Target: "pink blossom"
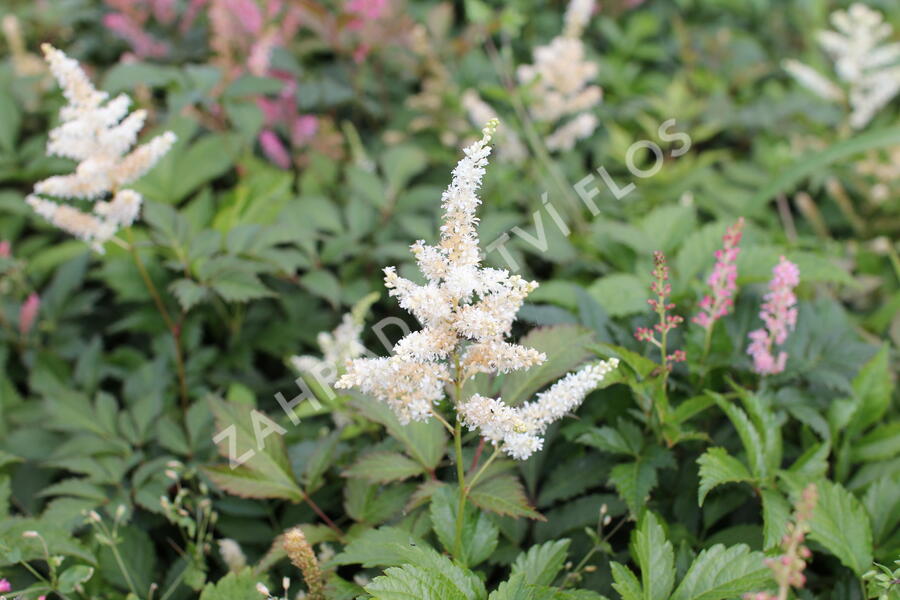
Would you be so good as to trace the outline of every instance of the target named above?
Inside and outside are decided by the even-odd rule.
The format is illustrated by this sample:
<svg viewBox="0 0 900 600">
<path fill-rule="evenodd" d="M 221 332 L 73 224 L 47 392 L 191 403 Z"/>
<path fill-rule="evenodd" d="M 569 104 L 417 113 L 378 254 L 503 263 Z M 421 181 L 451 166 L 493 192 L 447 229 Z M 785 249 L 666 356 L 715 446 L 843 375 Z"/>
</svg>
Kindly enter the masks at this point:
<svg viewBox="0 0 900 600">
<path fill-rule="evenodd" d="M 111 13 L 104 16 L 103 21 L 104 25 L 111 31 L 128 42 L 132 47 L 135 54 L 139 57 L 161 57 L 167 53 L 168 49 L 166 44 L 155 39 L 144 31 L 142 27 L 136 23 L 123 13 Z"/>
<path fill-rule="evenodd" d="M 224 2 L 220 1 L 232 14 L 234 18 L 248 33 L 257 34 L 261 32 L 263 23 L 263 16 L 258 4 L 255 0 L 225 0 Z"/>
<path fill-rule="evenodd" d="M 270 160 L 283 169 L 288 169 L 291 165 L 291 157 L 284 145 L 275 132 L 271 130 L 263 130 L 258 137 L 263 151 Z"/>
<path fill-rule="evenodd" d="M 159 23 L 168 24 L 173 22 L 176 18 L 175 5 L 175 0 L 150 0 L 154 16 Z"/>
<path fill-rule="evenodd" d="M 699 305 L 703 312 L 695 316 L 692 321 L 707 329 L 711 329 L 716 321 L 729 313 L 733 305 L 733 296 L 736 290 L 737 269 L 736 262 L 740 250 L 739 245 L 741 240 L 744 221 L 742 216 L 733 226 L 728 228 L 723 238 L 723 247 L 715 252 L 716 263 L 707 280 L 711 293 L 704 296 Z"/>
<path fill-rule="evenodd" d="M 368 55 L 372 48 L 366 43 L 362 43 L 354 49 L 353 54 L 353 60 L 358 64 L 363 62 Z"/>
<path fill-rule="evenodd" d="M 664 253 L 657 251 L 653 255 L 655 267 L 652 273 L 654 280 L 651 284 L 651 291 L 657 296 L 646 301 L 657 314 L 660 320 L 652 329 L 643 327 L 637 328 L 634 334 L 639 341 L 649 342 L 660 349 L 663 366 L 666 371 L 672 370 L 672 363 L 685 361 L 687 357 L 683 350 L 677 350 L 671 353 L 667 352 L 667 341 L 668 333 L 679 326 L 683 321 L 683 317 L 668 313 L 675 308 L 675 304 L 667 301 L 671 291 L 671 286 L 669 282 L 669 271 Z"/>
<path fill-rule="evenodd" d="M 19 320 L 19 327 L 20 333 L 24 336 L 30 331 L 37 317 L 40 305 L 40 299 L 37 293 L 32 293 L 20 307 Z"/>
<path fill-rule="evenodd" d="M 0 257 L 7 258 L 11 257 L 11 245 L 8 240 L 0 241 Z"/>
<path fill-rule="evenodd" d="M 349 0 L 344 7 L 345 11 L 366 20 L 371 21 L 376 20 L 381 17 L 387 5 L 387 0 Z"/>
<path fill-rule="evenodd" d="M 775 357 L 772 352 L 774 345 L 783 345 L 789 334 L 795 327 L 797 318 L 796 299 L 793 290 L 799 283 L 799 267 L 782 256 L 779 263 L 773 269 L 773 276 L 769 284 L 769 291 L 766 295 L 759 314 L 765 326 L 749 333 L 750 342 L 747 351 L 754 359 L 754 370 L 761 375 L 777 374 L 784 370 L 787 358 L 786 352 L 782 351 Z"/>
<path fill-rule="evenodd" d="M 292 141 L 293 145 L 298 146 L 304 145 L 308 143 L 313 139 L 317 132 L 319 127 L 319 122 L 318 117 L 311 115 L 299 115 L 294 120 L 292 126 Z"/>
<path fill-rule="evenodd" d="M 0 579 L 0 592 L 10 592 L 12 588 L 10 583 L 7 579 L 3 578 L 4 579 Z"/>
</svg>

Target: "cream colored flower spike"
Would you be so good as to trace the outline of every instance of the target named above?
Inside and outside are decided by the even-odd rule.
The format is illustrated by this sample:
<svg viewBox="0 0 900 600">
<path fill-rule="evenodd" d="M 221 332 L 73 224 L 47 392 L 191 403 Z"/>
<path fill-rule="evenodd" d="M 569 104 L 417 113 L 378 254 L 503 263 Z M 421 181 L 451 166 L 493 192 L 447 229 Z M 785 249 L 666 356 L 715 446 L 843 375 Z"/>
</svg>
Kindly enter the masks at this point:
<svg viewBox="0 0 900 600">
<path fill-rule="evenodd" d="M 142 198 L 138 193 L 125 187 L 150 170 L 169 150 L 177 139 L 173 132 L 167 132 L 132 150 L 147 114 L 141 109 L 128 114 L 130 99 L 124 93 L 109 101 L 107 93 L 96 90 L 78 63 L 47 43 L 41 46 L 51 72 L 58 82 L 68 103 L 60 111 L 60 125 L 49 132 L 47 155 L 64 157 L 79 161 L 73 174 L 50 177 L 37 183 L 26 201 L 37 213 L 55 226 L 89 243 L 98 252 L 103 252 L 103 245 L 122 227 L 130 226 L 139 215 Z M 92 211 L 86 213 L 71 205 L 48 200 L 42 196 L 93 201 Z"/>
<path fill-rule="evenodd" d="M 467 380 L 480 373 L 504 373 L 543 364 L 547 357 L 539 351 L 505 341 L 524 299 L 538 285 L 506 271 L 481 266 L 476 211 L 480 201 L 477 195 L 484 173 L 498 121 L 490 120 L 481 139 L 464 150 L 465 156 L 454 169 L 451 183 L 442 196 L 443 220 L 439 244 L 430 246 L 420 239 L 411 248 L 426 282 L 423 286 L 399 276 L 394 266 L 385 269 L 385 283 L 392 296 L 424 326 L 421 330 L 407 335 L 397 343 L 390 358 L 357 358 L 348 362 L 336 388 L 356 388 L 388 404 L 402 424 L 429 419 L 448 388 L 454 390 L 453 399 L 460 421 L 517 459 L 524 459 L 543 446 L 541 437 L 547 426 L 578 406 L 616 364 L 615 360 L 588 366 L 569 375 L 530 402 L 518 407 L 507 406 L 502 400 L 475 395 L 468 398 L 458 396 Z"/>
</svg>

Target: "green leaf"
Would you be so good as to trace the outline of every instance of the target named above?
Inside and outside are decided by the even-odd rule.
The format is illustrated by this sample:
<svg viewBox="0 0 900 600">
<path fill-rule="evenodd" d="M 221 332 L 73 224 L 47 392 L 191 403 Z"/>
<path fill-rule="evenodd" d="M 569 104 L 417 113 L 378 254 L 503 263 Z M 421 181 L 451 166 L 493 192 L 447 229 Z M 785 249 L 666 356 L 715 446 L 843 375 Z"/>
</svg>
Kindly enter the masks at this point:
<svg viewBox="0 0 900 600">
<path fill-rule="evenodd" d="M 267 490 L 282 490 L 278 497 L 285 497 L 295 500 L 302 499 L 303 495 L 294 478 L 282 435 L 275 423 L 258 410 L 243 404 L 230 404 L 214 396 L 209 396 L 208 404 L 215 417 L 218 431 L 214 439 L 221 455 L 229 460 L 229 466 L 210 470 L 211 477 L 217 477 L 219 482 L 235 487 L 240 495 L 252 493 L 246 485 L 265 485 Z M 234 469 L 239 463 L 243 466 Z"/>
<path fill-rule="evenodd" d="M 447 440 L 447 435 L 442 425 L 435 418 L 425 422 L 412 422 L 407 425 L 401 425 L 394 414 L 386 404 L 367 397 L 357 396 L 352 399 L 351 404 L 363 413 L 365 417 L 382 424 L 391 436 L 401 442 L 410 456 L 429 471 L 435 469 L 445 455 Z"/>
<path fill-rule="evenodd" d="M 889 347 L 886 342 L 881 348 L 862 368 L 853 380 L 852 385 L 857 408 L 848 427 L 851 436 L 856 432 L 860 432 L 880 420 L 890 405 L 890 399 L 893 392 L 893 384 L 889 364 Z"/>
<path fill-rule="evenodd" d="M 628 507 L 633 516 L 637 516 L 645 504 L 646 499 L 658 483 L 657 471 L 661 468 L 675 466 L 670 452 L 659 447 L 652 446 L 641 456 L 636 460 L 618 464 L 610 472 L 609 481 L 613 485 Z"/>
<path fill-rule="evenodd" d="M 767 550 L 780 544 L 791 516 L 791 506 L 779 491 L 771 489 L 763 489 L 761 494 L 763 513 L 763 532 L 764 538 L 763 549 Z"/>
<path fill-rule="evenodd" d="M 566 539 L 552 540 L 539 545 L 532 546 L 528 551 L 520 554 L 513 563 L 511 570 L 512 575 L 521 574 L 527 583 L 539 585 L 551 585 L 564 565 L 567 556 L 570 540 Z"/>
<path fill-rule="evenodd" d="M 618 317 L 641 313 L 647 309 L 647 298 L 649 294 L 648 285 L 644 280 L 632 274 L 626 273 L 615 273 L 596 280 L 587 290 L 588 294 L 602 306 L 610 316 Z"/>
<path fill-rule="evenodd" d="M 446 557 L 429 548 L 418 546 L 405 551 L 408 563 L 400 567 L 389 567 L 383 576 L 376 577 L 365 589 L 373 598 L 383 600 L 483 600 L 487 595 L 484 585 L 479 577 L 470 571 L 459 566 Z"/>
<path fill-rule="evenodd" d="M 754 478 L 761 479 L 767 477 L 767 466 L 763 444 L 759 433 L 744 411 L 733 403 L 719 395 L 715 395 L 716 402 L 729 418 L 737 431 L 745 450 L 750 471 Z"/>
<path fill-rule="evenodd" d="M 759 208 L 780 193 L 789 193 L 804 179 L 834 163 L 873 149 L 896 146 L 900 143 L 900 126 L 878 128 L 834 144 L 825 150 L 804 157 L 785 168 L 765 186 L 747 200 L 745 205 L 749 208 Z"/>
<path fill-rule="evenodd" d="M 632 554 L 641 570 L 641 585 L 643 592 L 642 600 L 663 600 L 667 599 L 674 583 L 674 552 L 671 544 L 667 539 L 662 526 L 654 513 L 647 511 L 641 521 L 633 536 L 632 543 Z"/>
<path fill-rule="evenodd" d="M 537 520 L 545 520 L 543 516 L 535 510 L 528 501 L 521 483 L 513 474 L 501 474 L 486 480 L 479 481 L 474 488 L 470 491 L 469 498 L 473 504 L 487 511 L 506 516 L 517 517 L 525 517 Z"/>
<path fill-rule="evenodd" d="M 297 486 L 268 478 L 265 474 L 254 471 L 244 467 L 239 467 L 232 469 L 227 465 L 207 467 L 203 469 L 207 476 L 219 487 L 233 495 L 245 498 L 255 498 L 259 499 L 278 498 L 295 501 L 302 500 L 302 494 Z"/>
<path fill-rule="evenodd" d="M 172 282 L 168 288 L 176 298 L 184 311 L 187 312 L 206 297 L 207 293 L 207 289 L 194 281 L 186 278 L 182 278 Z"/>
<path fill-rule="evenodd" d="M 504 401 L 511 405 L 515 405 L 530 399 L 532 395 L 551 382 L 556 380 L 576 367 L 591 356 L 588 347 L 593 339 L 593 333 L 589 330 L 571 324 L 534 329 L 521 339 L 519 343 L 545 353 L 548 359 L 541 365 L 524 370 L 514 371 L 506 376 L 500 394 Z"/>
<path fill-rule="evenodd" d="M 58 590 L 63 593 L 70 593 L 74 591 L 77 586 L 90 580 L 94 573 L 94 568 L 83 565 L 77 565 L 68 568 L 59 575 L 58 586 Z"/>
<path fill-rule="evenodd" d="M 407 531 L 392 527 L 381 527 L 377 529 L 367 529 L 349 542 L 341 553 L 334 557 L 332 561 L 335 565 L 360 564 L 367 568 L 402 565 L 408 557 L 406 550 L 424 544 L 420 539 Z"/>
<path fill-rule="evenodd" d="M 11 94 L 4 91 L 0 93 L 0 149 L 9 152 L 13 152 L 18 135 L 21 122 L 21 113 Z"/>
<path fill-rule="evenodd" d="M 211 286 L 225 301 L 243 303 L 250 300 L 273 296 L 276 295 L 264 285 L 255 273 L 237 270 L 227 270 L 216 275 L 214 279 L 209 282 Z"/>
<path fill-rule="evenodd" d="M 344 472 L 344 476 L 354 478 L 361 478 L 374 482 L 385 483 L 407 479 L 425 472 L 422 465 L 398 452 L 384 451 L 376 451 L 363 455 L 349 468 Z"/>
<path fill-rule="evenodd" d="M 872 533 L 868 514 L 856 497 L 839 484 L 826 480 L 822 480 L 817 484 L 818 492 L 818 501 L 810 523 L 810 538 L 823 546 L 856 574 L 861 575 L 871 567 L 872 559 Z"/>
<path fill-rule="evenodd" d="M 458 516 L 458 486 L 444 485 L 433 492 L 430 507 L 430 516 L 435 533 L 446 551 L 452 555 L 464 566 L 473 567 L 490 557 L 497 546 L 499 533 L 499 529 L 486 514 L 474 508 L 470 503 L 466 504 L 463 516 Z M 463 524 L 460 548 L 461 555 L 457 555 L 455 544 L 457 519 L 463 518 Z"/>
<path fill-rule="evenodd" d="M 698 491 L 698 505 L 702 506 L 707 493 L 712 489 L 725 483 L 744 482 L 753 482 L 752 478 L 743 463 L 728 454 L 724 448 L 710 448 L 698 458 L 700 483 Z"/>
<path fill-rule="evenodd" d="M 727 548 L 720 543 L 701 552 L 693 562 L 670 600 L 723 600 L 737 598 L 742 594 L 760 589 L 771 581 L 771 571 L 764 563 L 765 556 L 759 552 L 752 552 L 748 546 L 742 544 Z"/>
<path fill-rule="evenodd" d="M 490 594 L 489 600 L 554 600 L 567 597 L 559 595 L 557 589 L 545 586 L 539 586 L 529 583 L 523 574 L 514 574 L 506 581 L 500 583 L 495 591 Z"/>
<path fill-rule="evenodd" d="M 262 582 L 260 576 L 256 575 L 251 568 L 246 568 L 238 572 L 230 572 L 215 583 L 207 583 L 200 595 L 200 600 L 257 600 L 261 597 L 256 588 L 257 584 Z"/>
<path fill-rule="evenodd" d="M 612 562 L 610 565 L 613 578 L 613 587 L 620 595 L 623 600 L 644 600 L 643 590 L 640 583 L 632 571 L 625 566 L 617 562 Z"/>
<path fill-rule="evenodd" d="M 880 546 L 889 539 L 890 535 L 900 523 L 900 482 L 897 478 L 891 479 L 885 477 L 875 482 L 868 488 L 863 501 L 871 520 L 873 539 L 879 548 L 879 552 L 883 553 L 885 549 Z"/>
</svg>

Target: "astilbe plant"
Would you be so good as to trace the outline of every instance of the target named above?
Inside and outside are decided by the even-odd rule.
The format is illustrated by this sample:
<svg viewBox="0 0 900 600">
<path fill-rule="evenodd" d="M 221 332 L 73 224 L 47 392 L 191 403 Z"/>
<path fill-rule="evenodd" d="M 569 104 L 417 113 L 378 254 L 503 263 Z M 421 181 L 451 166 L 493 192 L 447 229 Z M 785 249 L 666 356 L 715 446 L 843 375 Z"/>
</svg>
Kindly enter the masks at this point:
<svg viewBox="0 0 900 600">
<path fill-rule="evenodd" d="M 462 459 L 462 427 L 477 431 L 497 448 L 485 466 L 502 451 L 522 461 L 542 447 L 542 436 L 549 424 L 577 407 L 617 364 L 616 359 L 589 365 L 563 378 L 531 401 L 513 408 L 501 399 L 463 393 L 464 384 L 479 373 L 505 373 L 542 364 L 547 356 L 532 348 L 506 342 L 520 305 L 537 284 L 502 270 L 481 266 L 476 211 L 480 201 L 476 193 L 482 180 L 497 122 L 492 120 L 483 131 L 483 137 L 464 150 L 465 156 L 453 171 L 452 181 L 441 198 L 444 212 L 440 243 L 432 246 L 420 240 L 410 247 L 427 282 L 422 286 L 399 276 L 393 266 L 385 269 L 385 284 L 393 296 L 422 323 L 423 328 L 404 337 L 396 344 L 394 356 L 383 358 L 362 358 L 349 361 L 346 373 L 337 381 L 337 388 L 356 388 L 388 404 L 402 423 L 438 418 L 454 437 L 460 501 L 457 524 L 457 547 L 460 542 L 463 509 L 467 492 Z M 438 409 L 448 392 L 456 418 L 451 426 Z M 468 482 L 471 488 L 483 468 Z"/>
<path fill-rule="evenodd" d="M 107 93 L 96 90 L 78 63 L 47 43 L 42 48 L 52 73 L 59 83 L 68 102 L 60 112 L 61 124 L 50 132 L 47 147 L 48 154 L 70 158 L 79 162 L 74 174 L 53 176 L 37 183 L 26 201 L 37 213 L 55 226 L 89 243 L 98 252 L 103 252 L 103 244 L 115 235 L 120 228 L 130 226 L 139 215 L 142 199 L 139 193 L 126 187 L 147 172 L 174 144 L 176 139 L 174 133 L 166 132 L 131 150 L 147 116 L 143 109 L 128 113 L 130 99 L 124 93 L 109 101 Z M 93 202 L 92 210 L 86 213 L 72 205 L 54 202 L 41 196 L 87 200 Z"/>
<path fill-rule="evenodd" d="M 705 329 L 704 357 L 708 354 L 712 331 L 716 322 L 730 312 L 734 304 L 733 297 L 737 289 L 737 277 L 738 273 L 736 263 L 740 250 L 739 246 L 743 232 L 744 220 L 742 216 L 735 224 L 727 229 L 723 237 L 723 247 L 715 252 L 716 263 L 706 282 L 710 290 L 701 300 L 699 304 L 701 312 L 691 320 Z"/>
<path fill-rule="evenodd" d="M 682 350 L 676 350 L 672 353 L 668 353 L 668 334 L 683 322 L 683 317 L 669 313 L 675 308 L 675 304 L 668 301 L 671 291 L 671 285 L 669 281 L 669 271 L 664 253 L 656 251 L 653 256 L 655 267 L 652 273 L 654 280 L 651 284 L 651 290 L 657 297 L 648 299 L 647 302 L 658 316 L 659 320 L 652 328 L 641 327 L 637 328 L 634 335 L 640 341 L 650 342 L 660 350 L 663 372 L 667 373 L 672 370 L 673 363 L 686 361 L 686 353 Z"/>
<path fill-rule="evenodd" d="M 761 375 L 773 375 L 784 371 L 788 357 L 786 351 L 780 351 L 776 357 L 773 353 L 773 346 L 784 344 L 790 332 L 795 327 L 797 318 L 796 297 L 793 290 L 799 283 L 799 267 L 782 256 L 779 262 L 773 269 L 773 276 L 769 284 L 769 292 L 765 295 L 760 314 L 765 326 L 749 333 L 750 344 L 746 352 L 753 357 L 755 371 Z"/>
<path fill-rule="evenodd" d="M 804 572 L 807 562 L 812 555 L 810 551 L 804 544 L 805 537 L 810 529 L 809 523 L 812 518 L 818 499 L 818 492 L 815 484 L 809 484 L 803 491 L 795 506 L 793 520 L 787 524 L 787 531 L 783 537 L 781 546 L 784 553 L 776 557 L 766 559 L 766 563 L 772 571 L 773 578 L 778 586 L 777 594 L 767 592 L 749 593 L 743 596 L 744 600 L 787 600 L 791 588 L 803 588 L 806 582 Z"/>
<path fill-rule="evenodd" d="M 594 10 L 594 0 L 570 0 L 565 15 L 563 32 L 546 45 L 535 48 L 533 54 L 534 63 L 518 66 L 517 76 L 521 84 L 529 87 L 533 99 L 529 107 L 530 116 L 536 121 L 551 124 L 557 128 L 545 139 L 546 146 L 553 151 L 571 150 L 578 140 L 589 137 L 598 126 L 598 119 L 590 110 L 602 100 L 602 91 L 598 86 L 591 84 L 598 72 L 597 63 L 586 60 L 584 45 L 581 36 Z"/>
<path fill-rule="evenodd" d="M 830 17 L 835 30 L 820 31 L 818 35 L 819 44 L 835 62 L 835 71 L 840 81 L 846 85 L 847 92 L 813 68 L 801 62 L 791 59 L 784 61 L 783 67 L 804 87 L 826 100 L 848 104 L 850 108 L 849 123 L 852 128 L 857 129 L 865 127 L 879 111 L 889 103 L 900 91 L 900 42 L 885 43 L 893 33 L 893 28 L 879 12 L 857 2 L 850 6 L 848 10 L 837 10 Z"/>
</svg>

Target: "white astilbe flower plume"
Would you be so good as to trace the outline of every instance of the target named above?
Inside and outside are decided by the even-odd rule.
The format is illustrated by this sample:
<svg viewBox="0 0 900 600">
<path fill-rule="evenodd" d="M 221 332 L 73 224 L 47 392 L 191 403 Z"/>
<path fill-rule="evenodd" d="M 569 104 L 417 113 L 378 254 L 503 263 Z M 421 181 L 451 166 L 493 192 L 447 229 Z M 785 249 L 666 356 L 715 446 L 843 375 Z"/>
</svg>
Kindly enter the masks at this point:
<svg viewBox="0 0 900 600">
<path fill-rule="evenodd" d="M 515 408 L 498 399 L 474 395 L 467 399 L 456 396 L 468 379 L 480 373 L 503 373 L 542 364 L 547 356 L 534 349 L 506 342 L 516 315 L 526 296 L 538 285 L 499 269 L 481 267 L 476 211 L 480 202 L 477 195 L 491 149 L 489 145 L 498 123 L 492 119 L 484 130 L 482 138 L 464 150 L 465 156 L 453 171 L 452 181 L 442 196 L 443 220 L 440 243 L 432 246 L 420 240 L 410 247 L 427 282 L 421 286 L 399 276 L 393 266 L 385 269 L 385 285 L 401 305 L 419 320 L 423 328 L 404 337 L 394 346 L 395 354 L 388 358 L 362 358 L 349 361 L 346 372 L 337 382 L 338 389 L 354 387 L 388 404 L 402 423 L 428 420 L 448 389 L 453 389 L 458 419 L 515 458 L 523 460 L 542 447 L 541 436 L 549 424 L 575 408 L 616 364 L 615 360 L 589 366 L 564 378 L 532 401 Z"/>
<path fill-rule="evenodd" d="M 128 113 L 130 99 L 124 93 L 108 101 L 108 93 L 96 90 L 78 63 L 47 43 L 42 48 L 51 72 L 58 82 L 68 103 L 60 111 L 60 125 L 50 132 L 47 147 L 48 154 L 72 159 L 79 162 L 73 174 L 50 177 L 35 184 L 34 193 L 26 198 L 27 203 L 41 216 L 57 227 L 91 244 L 96 251 L 103 252 L 102 245 L 122 227 L 130 226 L 139 215 L 142 198 L 136 191 L 123 187 L 147 173 L 172 146 L 176 138 L 172 132 L 167 132 L 131 150 L 146 118 L 144 109 Z M 93 203 L 92 211 L 85 212 L 73 206 L 45 199 L 43 195 L 87 200 Z"/>
<path fill-rule="evenodd" d="M 534 64 L 520 65 L 517 70 L 517 76 L 521 84 L 529 86 L 532 99 L 528 110 L 534 120 L 554 125 L 557 129 L 544 141 L 550 150 L 570 150 L 578 140 L 589 137 L 599 124 L 597 118 L 590 110 L 602 100 L 602 89 L 590 82 L 596 77 L 598 70 L 597 64 L 586 60 L 581 36 L 594 8 L 594 0 L 571 0 L 565 15 L 565 29 L 547 45 L 536 47 L 533 52 Z"/>
<path fill-rule="evenodd" d="M 332 332 L 320 332 L 316 338 L 323 355 L 321 359 L 312 355 L 294 356 L 290 358 L 291 364 L 300 372 L 314 374 L 326 383 L 331 384 L 336 380 L 338 371 L 349 361 L 365 354 L 366 349 L 360 340 L 363 328 L 362 322 L 358 321 L 353 314 L 348 313 L 343 316 L 342 321 Z"/>
<path fill-rule="evenodd" d="M 831 16 L 831 21 L 836 31 L 819 31 L 818 40 L 820 45 L 834 62 L 837 77 L 847 87 L 847 92 L 810 66 L 795 60 L 786 60 L 782 65 L 800 84 L 824 99 L 837 102 L 847 102 L 851 110 L 849 121 L 851 126 L 856 129 L 862 128 L 889 102 L 900 92 L 900 42 L 884 43 L 893 33 L 891 25 L 885 22 L 882 14 L 860 3 L 855 3 L 847 10 L 837 10 Z"/>
</svg>

